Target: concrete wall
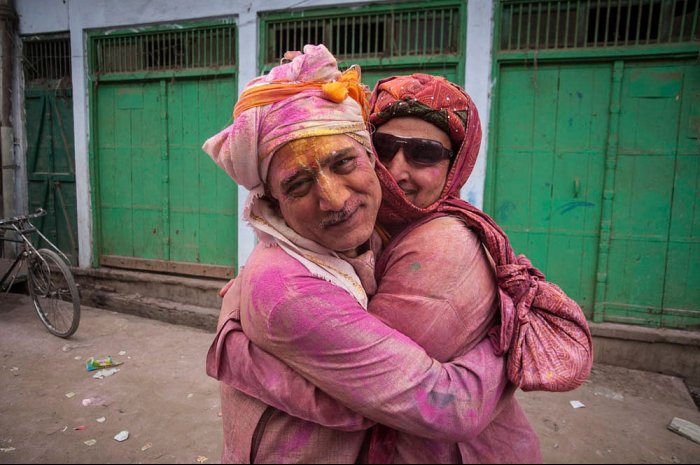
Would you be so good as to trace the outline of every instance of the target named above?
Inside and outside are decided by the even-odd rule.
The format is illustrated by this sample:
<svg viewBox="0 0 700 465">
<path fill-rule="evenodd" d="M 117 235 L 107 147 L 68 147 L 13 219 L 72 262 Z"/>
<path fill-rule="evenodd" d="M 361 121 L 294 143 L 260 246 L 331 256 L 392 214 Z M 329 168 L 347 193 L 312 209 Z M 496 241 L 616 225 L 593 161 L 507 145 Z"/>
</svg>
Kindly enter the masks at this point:
<svg viewBox="0 0 700 465">
<path fill-rule="evenodd" d="M 194 2 L 181 0 L 21 0 L 17 4 L 20 34 L 25 35 L 69 31 L 71 38 L 75 151 L 78 224 L 80 251 L 79 263 L 81 267 L 89 267 L 94 253 L 92 246 L 92 225 L 88 144 L 90 134 L 86 47 L 86 31 L 92 29 L 116 28 L 220 17 L 236 17 L 240 42 L 247 47 L 239 47 L 239 95 L 247 82 L 257 76 L 258 38 L 258 14 L 262 12 L 330 6 L 379 3 L 385 0 L 371 0 L 364 2 L 341 0 L 267 0 L 263 1 L 211 0 Z M 492 2 L 481 0 L 466 1 L 468 9 L 466 72 L 466 82 L 461 83 L 475 100 L 483 123 L 489 120 L 492 17 Z M 463 191 L 463 196 L 478 206 L 482 206 L 485 173 L 488 130 L 485 126 L 480 156 L 471 179 Z M 253 231 L 239 218 L 239 264 L 244 265 L 255 243 Z M 241 213 L 247 194 L 244 188 L 239 189 L 239 213 Z M 16 96 L 17 108 L 23 108 L 20 91 Z M 26 139 L 20 127 L 20 140 Z M 22 194 L 26 206 L 26 191 Z"/>
</svg>

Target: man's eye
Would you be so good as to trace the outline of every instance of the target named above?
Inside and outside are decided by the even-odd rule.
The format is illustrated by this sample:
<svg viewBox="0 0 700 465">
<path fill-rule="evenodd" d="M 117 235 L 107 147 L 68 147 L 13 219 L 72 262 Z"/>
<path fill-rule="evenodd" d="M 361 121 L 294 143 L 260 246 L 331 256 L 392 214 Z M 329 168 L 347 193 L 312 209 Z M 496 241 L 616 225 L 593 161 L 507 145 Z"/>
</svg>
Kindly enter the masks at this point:
<svg viewBox="0 0 700 465">
<path fill-rule="evenodd" d="M 285 193 L 290 196 L 299 197 L 306 195 L 310 189 L 311 183 L 311 179 L 301 179 L 303 180 L 298 180 L 293 183 L 289 185 Z"/>
<path fill-rule="evenodd" d="M 336 161 L 333 165 L 334 171 L 335 171 L 341 174 L 346 174 L 350 172 L 355 168 L 357 164 L 357 160 L 355 156 L 349 156 L 351 157 L 346 157 Z"/>
</svg>

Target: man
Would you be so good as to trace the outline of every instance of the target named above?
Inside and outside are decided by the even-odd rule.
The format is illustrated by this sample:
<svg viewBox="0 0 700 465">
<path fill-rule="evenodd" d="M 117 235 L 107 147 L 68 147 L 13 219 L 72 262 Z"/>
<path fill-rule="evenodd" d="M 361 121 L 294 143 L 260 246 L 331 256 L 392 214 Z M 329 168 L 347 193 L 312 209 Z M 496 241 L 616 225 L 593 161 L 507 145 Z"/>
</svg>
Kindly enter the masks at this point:
<svg viewBox="0 0 700 465">
<path fill-rule="evenodd" d="M 496 356 L 487 338 L 454 362 L 441 364 L 408 338 L 367 313 L 367 295 L 377 290 L 373 278 L 373 251 L 369 241 L 381 199 L 366 125 L 365 95 L 355 68 L 341 75 L 334 58 L 323 46 L 306 46 L 303 53 L 250 83 L 235 108 L 233 125 L 205 143 L 205 150 L 239 183 L 251 191 L 245 213 L 260 241 L 239 277 L 225 294 L 217 337 L 207 357 L 207 371 L 221 382 L 224 441 L 223 462 L 284 462 L 349 463 L 367 458 L 367 430 L 375 421 L 422 437 L 458 442 L 477 436 L 487 426 L 507 387 L 503 358 Z M 238 379 L 230 374 L 232 368 L 253 374 L 265 385 L 237 384 Z M 306 390 L 317 385 L 316 395 L 299 397 L 303 405 L 294 405 L 294 393 Z M 285 406 L 279 399 L 292 399 Z"/>
</svg>

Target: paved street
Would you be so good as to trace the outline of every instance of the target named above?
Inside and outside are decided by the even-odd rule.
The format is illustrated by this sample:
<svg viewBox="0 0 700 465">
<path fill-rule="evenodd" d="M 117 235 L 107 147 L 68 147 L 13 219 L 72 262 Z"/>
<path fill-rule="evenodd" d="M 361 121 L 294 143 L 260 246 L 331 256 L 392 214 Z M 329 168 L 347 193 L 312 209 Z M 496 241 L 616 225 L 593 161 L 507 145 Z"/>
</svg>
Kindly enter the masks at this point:
<svg viewBox="0 0 700 465">
<path fill-rule="evenodd" d="M 26 297 L 13 294 L 0 294 L 0 388 L 3 398 L 0 404 L 0 463 L 216 463 L 220 459 L 221 429 L 217 384 L 204 374 L 204 358 L 213 334 L 188 327 L 168 324 L 135 316 L 84 307 L 79 330 L 69 341 L 54 337 L 44 329 Z M 595 367 L 590 381 L 576 391 L 568 393 L 518 393 L 523 405 L 541 438 L 545 463 L 700 463 L 700 446 L 665 428 L 675 416 L 700 425 L 700 415 L 680 379 L 666 376 L 600 365 Z M 108 357 L 123 363 L 115 374 L 100 380 L 84 369 L 88 357 Z M 130 432 L 127 441 L 117 442 L 113 437 L 122 430 Z M 586 407 L 573 409 L 571 400 L 580 400 Z"/>
</svg>

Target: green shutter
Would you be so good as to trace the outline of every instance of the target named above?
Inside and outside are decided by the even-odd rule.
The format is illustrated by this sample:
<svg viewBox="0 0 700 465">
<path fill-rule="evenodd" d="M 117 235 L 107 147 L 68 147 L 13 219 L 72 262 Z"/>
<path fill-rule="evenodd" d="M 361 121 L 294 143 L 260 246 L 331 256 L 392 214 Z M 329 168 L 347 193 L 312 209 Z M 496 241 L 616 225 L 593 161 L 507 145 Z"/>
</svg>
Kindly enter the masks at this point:
<svg viewBox="0 0 700 465">
<path fill-rule="evenodd" d="M 237 186 L 200 148 L 205 140 L 229 124 L 236 96 L 235 53 L 235 26 L 228 20 L 207 24 L 196 24 L 151 28 L 138 33 L 125 31 L 92 37 L 93 66 L 92 70 L 95 137 L 93 144 L 98 185 L 96 200 L 98 224 L 99 262 L 103 265 L 203 276 L 231 277 L 236 267 L 237 253 Z"/>
<path fill-rule="evenodd" d="M 698 52 L 698 2 L 657 0 L 635 0 L 619 2 L 501 0 L 496 11 L 497 36 L 495 104 L 492 116 L 486 199 L 485 207 L 507 231 L 517 252 L 528 254 L 535 265 L 579 302 L 592 320 L 672 328 L 700 328 L 700 249 L 697 245 L 700 215 L 696 213 L 700 186 L 699 112 L 700 72 L 696 59 Z"/>
<path fill-rule="evenodd" d="M 25 104 L 27 144 L 27 172 L 30 212 L 40 207 L 48 211 L 47 215 L 38 220 L 37 225 L 44 235 L 55 244 L 77 265 L 78 255 L 74 144 L 73 131 L 73 105 L 71 83 L 70 39 L 67 35 L 32 36 L 23 39 L 23 64 L 25 84 L 24 100 Z"/>
</svg>

